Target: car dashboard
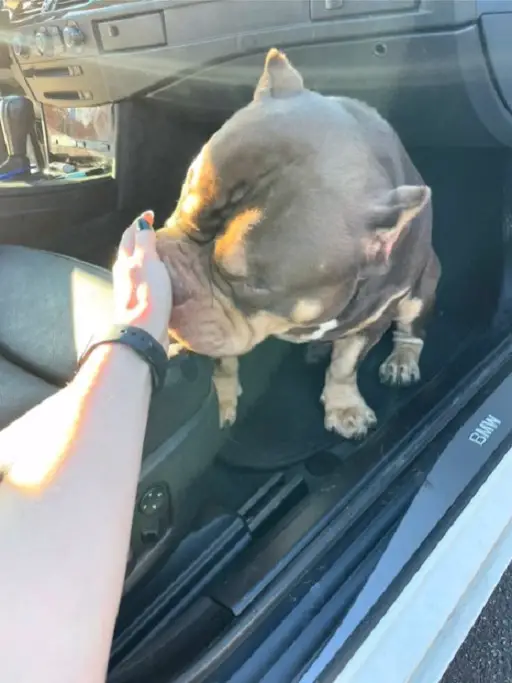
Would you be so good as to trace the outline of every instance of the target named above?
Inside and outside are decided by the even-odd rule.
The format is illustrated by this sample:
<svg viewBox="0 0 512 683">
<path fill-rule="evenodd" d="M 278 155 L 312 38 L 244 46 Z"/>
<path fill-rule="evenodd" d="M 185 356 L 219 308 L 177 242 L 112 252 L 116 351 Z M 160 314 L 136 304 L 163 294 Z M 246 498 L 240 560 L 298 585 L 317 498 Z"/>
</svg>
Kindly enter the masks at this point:
<svg viewBox="0 0 512 683">
<path fill-rule="evenodd" d="M 512 105 L 512 86 L 505 53 L 512 21 L 512 1 L 506 0 L 272 0 L 136 0 L 127 2 L 66 0 L 7 0 L 11 15 L 10 46 L 16 78 L 31 98 L 43 104 L 65 107 L 102 105 L 144 95 L 199 111 L 228 113 L 246 102 L 261 70 L 261 54 L 274 45 L 286 50 L 305 76 L 308 86 L 330 93 L 364 97 L 393 119 L 393 107 L 404 110 L 404 134 L 407 139 L 412 115 L 415 130 L 422 129 L 427 142 L 471 143 L 512 142 L 509 109 Z M 429 85 L 445 97 L 426 116 L 415 99 Z M 397 91 L 407 91 L 410 102 L 392 101 Z M 463 85 L 464 97 L 452 91 Z"/>
<path fill-rule="evenodd" d="M 212 65 L 231 64 L 230 76 L 236 86 L 226 98 L 208 104 L 216 108 L 231 108 L 243 101 L 248 87 L 253 85 L 261 60 L 251 60 L 250 55 L 261 53 L 274 46 L 304 53 L 294 56 L 295 63 L 306 71 L 324 66 L 323 73 L 313 74 L 315 80 L 330 80 L 330 87 L 336 89 L 340 75 L 332 72 L 332 43 L 365 40 L 362 57 L 373 65 L 375 72 L 396 60 L 396 36 L 405 36 L 411 41 L 428 33 L 433 37 L 430 43 L 435 52 L 437 39 L 442 32 L 466 28 L 497 10 L 512 9 L 512 3 L 505 0 L 353 0 L 135 0 L 130 2 L 63 0 L 8 0 L 11 17 L 10 45 L 17 77 L 31 96 L 41 103 L 65 107 L 88 106 L 119 101 L 141 93 L 149 93 L 166 98 L 177 88 L 182 100 L 183 94 L 192 95 L 202 107 L 212 92 L 212 84 L 221 88 L 234 83 L 216 79 L 218 68 L 211 72 Z M 349 58 L 349 65 L 340 54 L 341 73 L 350 67 L 359 75 L 357 54 Z M 183 88 L 183 83 L 199 73 L 198 88 Z M 379 39 L 387 36 L 388 42 Z"/>
<path fill-rule="evenodd" d="M 432 28 L 465 23 L 471 19 L 467 2 L 436 0 L 321 0 L 218 0 L 147 0 L 127 2 L 95 1 L 84 3 L 79 0 L 32 0 L 21 4 L 20 9 L 13 12 L 14 33 L 11 43 L 16 62 L 27 87 L 40 102 L 68 106 L 101 104 L 123 99 L 154 88 L 170 79 L 179 79 L 191 71 L 212 63 L 272 47 L 322 42 L 346 37 Z"/>
</svg>

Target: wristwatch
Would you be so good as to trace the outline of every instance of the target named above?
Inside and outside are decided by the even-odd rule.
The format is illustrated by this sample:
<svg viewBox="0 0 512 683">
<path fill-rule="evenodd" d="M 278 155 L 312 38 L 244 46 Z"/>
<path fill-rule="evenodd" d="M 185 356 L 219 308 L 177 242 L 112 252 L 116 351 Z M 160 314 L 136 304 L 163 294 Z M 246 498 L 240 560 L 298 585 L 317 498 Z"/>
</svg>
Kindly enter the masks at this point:
<svg viewBox="0 0 512 683">
<path fill-rule="evenodd" d="M 138 327 L 122 325 L 113 325 L 106 333 L 97 338 L 92 339 L 78 361 L 78 369 L 81 368 L 94 349 L 103 344 L 121 344 L 130 348 L 149 365 L 151 372 L 153 391 L 158 392 L 164 384 L 167 370 L 168 358 L 164 347 L 148 332 Z"/>
</svg>

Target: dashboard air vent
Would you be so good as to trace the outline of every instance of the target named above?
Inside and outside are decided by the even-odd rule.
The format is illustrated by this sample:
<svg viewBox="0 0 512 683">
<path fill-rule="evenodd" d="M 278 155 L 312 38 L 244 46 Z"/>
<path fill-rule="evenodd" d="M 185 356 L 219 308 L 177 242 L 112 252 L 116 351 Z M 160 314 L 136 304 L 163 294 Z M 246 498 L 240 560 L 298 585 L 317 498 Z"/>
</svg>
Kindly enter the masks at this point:
<svg viewBox="0 0 512 683">
<path fill-rule="evenodd" d="M 14 21 L 26 20 L 39 15 L 60 10 L 68 10 L 80 6 L 87 5 L 91 0 L 3 0 L 3 4 L 11 12 L 11 16 Z"/>
<path fill-rule="evenodd" d="M 13 3 L 15 6 L 11 8 L 12 13 L 12 17 L 14 20 L 27 19 L 38 15 L 45 11 L 51 9 L 52 0 L 22 0 L 21 2 Z"/>
</svg>

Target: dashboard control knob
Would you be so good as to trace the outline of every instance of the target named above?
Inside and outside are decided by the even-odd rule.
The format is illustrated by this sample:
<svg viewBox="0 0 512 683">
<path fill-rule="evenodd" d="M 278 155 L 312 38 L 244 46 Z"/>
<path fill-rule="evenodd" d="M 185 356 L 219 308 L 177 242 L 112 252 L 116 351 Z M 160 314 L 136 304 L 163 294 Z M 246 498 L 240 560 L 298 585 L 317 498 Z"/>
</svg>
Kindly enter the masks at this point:
<svg viewBox="0 0 512 683">
<path fill-rule="evenodd" d="M 27 58 L 30 54 L 30 48 L 27 41 L 26 37 L 22 34 L 17 34 L 13 39 L 12 43 L 12 47 L 14 54 L 17 58 Z"/>
<path fill-rule="evenodd" d="M 66 47 L 71 48 L 75 48 L 80 46 L 85 43 L 85 35 L 78 26 L 74 25 L 66 25 L 63 30 L 63 37 Z"/>
<path fill-rule="evenodd" d="M 35 35 L 35 44 L 36 50 L 40 56 L 48 56 L 52 53 L 53 49 L 52 39 L 50 35 L 45 28 L 40 28 Z"/>
</svg>

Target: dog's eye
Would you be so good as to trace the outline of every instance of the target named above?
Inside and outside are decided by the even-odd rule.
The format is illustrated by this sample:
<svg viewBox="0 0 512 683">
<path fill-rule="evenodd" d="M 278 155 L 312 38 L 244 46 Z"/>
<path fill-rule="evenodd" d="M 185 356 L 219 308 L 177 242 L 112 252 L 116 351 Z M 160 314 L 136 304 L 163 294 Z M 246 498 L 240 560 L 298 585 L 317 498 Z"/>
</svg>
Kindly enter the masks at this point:
<svg viewBox="0 0 512 683">
<path fill-rule="evenodd" d="M 262 285 L 258 286 L 251 282 L 241 280 L 235 283 L 235 287 L 239 293 L 251 296 L 264 296 L 269 294 L 270 290 L 266 287 Z"/>
<path fill-rule="evenodd" d="M 228 203 L 231 206 L 238 204 L 246 195 L 248 191 L 248 185 L 242 181 L 235 186 L 230 193 Z"/>
<path fill-rule="evenodd" d="M 254 289 L 254 291 L 269 291 L 269 289 L 264 278 L 258 275 L 255 275 L 247 281 L 248 285 Z"/>
<path fill-rule="evenodd" d="M 220 262 L 214 261 L 212 264 L 212 273 L 216 280 L 219 287 L 224 290 L 228 288 L 236 302 L 243 307 L 250 307 L 256 310 L 267 302 L 272 293 L 263 278 L 256 276 L 248 279 L 247 276 L 235 275 L 225 270 Z"/>
<path fill-rule="evenodd" d="M 266 308 L 273 295 L 267 286 L 255 286 L 252 282 L 244 281 L 232 282 L 232 289 L 235 300 L 239 302 L 244 308 L 248 308 L 252 310 L 259 310 Z"/>
</svg>

